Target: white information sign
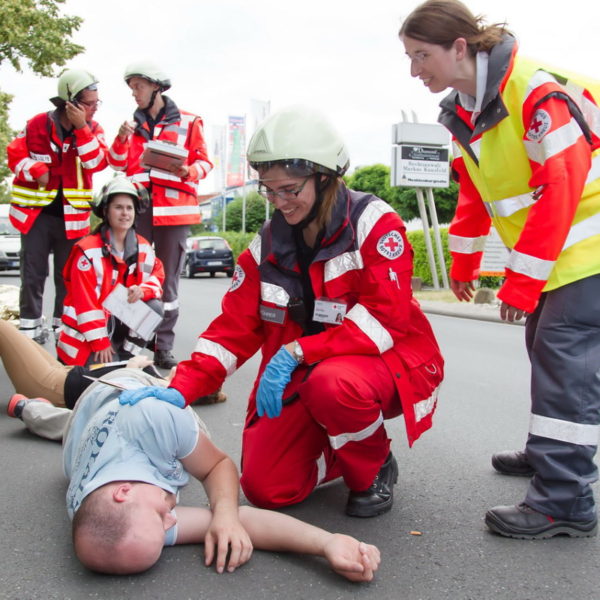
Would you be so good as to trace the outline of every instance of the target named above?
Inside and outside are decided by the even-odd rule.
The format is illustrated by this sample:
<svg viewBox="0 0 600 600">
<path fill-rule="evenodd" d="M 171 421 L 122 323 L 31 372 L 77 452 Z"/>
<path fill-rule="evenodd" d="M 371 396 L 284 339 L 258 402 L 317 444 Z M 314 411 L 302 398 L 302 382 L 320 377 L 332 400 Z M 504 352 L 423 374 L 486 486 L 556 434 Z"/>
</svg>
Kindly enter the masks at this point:
<svg viewBox="0 0 600 600">
<path fill-rule="evenodd" d="M 396 186 L 433 188 L 438 187 L 449 187 L 449 163 L 448 148 L 421 145 L 405 144 L 393 147 L 393 169 L 394 177 L 392 185 Z"/>
<path fill-rule="evenodd" d="M 505 276 L 505 269 L 509 256 L 509 252 L 499 236 L 496 230 L 492 227 L 486 240 L 481 265 L 480 275 L 493 276 Z"/>
</svg>

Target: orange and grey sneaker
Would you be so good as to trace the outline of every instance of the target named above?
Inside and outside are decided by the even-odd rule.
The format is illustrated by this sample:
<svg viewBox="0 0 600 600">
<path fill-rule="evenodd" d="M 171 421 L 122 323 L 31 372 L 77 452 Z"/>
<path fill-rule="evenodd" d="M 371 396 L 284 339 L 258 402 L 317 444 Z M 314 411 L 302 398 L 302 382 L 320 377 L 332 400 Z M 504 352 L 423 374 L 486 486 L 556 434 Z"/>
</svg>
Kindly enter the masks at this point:
<svg viewBox="0 0 600 600">
<path fill-rule="evenodd" d="M 21 418 L 24 407 L 30 402 L 41 402 L 51 404 L 51 402 L 44 398 L 28 398 L 22 394 L 16 393 L 10 398 L 7 407 L 7 412 L 8 416 L 15 418 Z"/>
</svg>

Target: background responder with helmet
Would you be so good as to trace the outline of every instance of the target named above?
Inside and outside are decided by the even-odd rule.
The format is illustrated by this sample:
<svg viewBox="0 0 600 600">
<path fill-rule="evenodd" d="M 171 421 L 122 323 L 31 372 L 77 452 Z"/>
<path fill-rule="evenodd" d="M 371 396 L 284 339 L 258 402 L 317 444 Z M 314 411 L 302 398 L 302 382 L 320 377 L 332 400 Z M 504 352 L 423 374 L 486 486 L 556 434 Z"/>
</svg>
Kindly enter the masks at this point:
<svg viewBox="0 0 600 600">
<path fill-rule="evenodd" d="M 51 251 L 53 255 L 55 294 L 53 328 L 60 326 L 65 290 L 62 277 L 62 270 L 74 242 L 89 232 L 90 203 L 92 199 L 92 174 L 105 168 L 107 149 L 102 128 L 93 118 L 99 104 L 96 78 L 86 70 L 72 69 L 63 72 L 58 81 L 58 95 L 50 100 L 57 109 L 36 115 L 7 147 L 8 163 L 15 176 L 13 182 L 10 215 L 11 222 L 21 233 L 21 249 L 20 329 L 23 333 L 41 343 L 47 338 L 47 331 L 43 326 L 42 304 L 45 281 L 48 275 L 48 261 Z"/>
<path fill-rule="evenodd" d="M 328 121 L 316 111 L 296 106 L 276 112 L 260 125 L 249 143 L 248 160 L 259 173 L 261 193 L 275 206 L 274 215 L 239 258 L 230 289 L 223 298 L 223 311 L 200 336 L 191 359 L 179 364 L 170 388 L 153 390 L 155 396 L 181 406 L 217 388 L 225 379 L 260 349 L 262 358 L 257 379 L 249 399 L 243 439 L 241 486 L 248 500 L 261 507 L 275 508 L 300 502 L 319 484 L 341 476 L 350 489 L 345 512 L 351 516 L 372 517 L 391 509 L 398 470 L 383 421 L 404 413 L 409 445 L 431 426 L 444 364 L 431 327 L 411 293 L 412 253 L 401 218 L 387 203 L 372 195 L 347 190 L 341 178 L 349 163 L 345 145 Z M 148 392 L 124 392 L 121 402 L 133 404 Z"/>
<path fill-rule="evenodd" d="M 592 78 L 565 74 L 521 56 L 516 38 L 502 25 L 487 25 L 458 0 L 429 0 L 416 8 L 402 24 L 400 35 L 411 64 L 411 76 L 419 77 L 434 94 L 450 87 L 450 93 L 442 100 L 439 120 L 453 135 L 455 146 L 453 168 L 460 186 L 456 213 L 449 229 L 449 245 L 452 252 L 451 288 L 459 300 L 470 300 L 478 277 L 484 242 L 492 222 L 509 251 L 505 279 L 497 297 L 501 300 L 500 316 L 510 322 L 526 315 L 525 340 L 531 364 L 531 418 L 525 451 L 501 452 L 492 457 L 492 466 L 503 474 L 533 476 L 523 503 L 492 507 L 484 519 L 491 530 L 503 536 L 539 540 L 561 534 L 584 538 L 597 533 L 597 513 L 591 484 L 599 478 L 595 461 L 600 423 L 600 83 Z"/>
<path fill-rule="evenodd" d="M 110 149 L 108 160 L 113 169 L 123 171 L 135 182 L 141 183 L 150 191 L 152 209 L 139 216 L 136 225 L 138 232 L 154 244 L 156 254 L 164 264 L 165 273 L 164 294 L 164 319 L 157 333 L 154 361 L 157 366 L 169 369 L 177 364 L 171 352 L 174 342 L 174 328 L 179 314 L 178 293 L 179 278 L 185 256 L 185 243 L 190 225 L 200 223 L 200 214 L 197 197 L 197 182 L 205 177 L 214 165 L 209 161 L 203 134 L 203 123 L 200 117 L 180 110 L 172 100 L 162 93 L 171 87 L 170 79 L 154 64 L 146 61 L 129 65 L 125 72 L 125 80 L 131 89 L 138 107 L 134 114 L 134 122 L 123 122 Z M 173 143 L 188 150 L 188 158 L 181 167 L 172 167 L 169 172 L 143 166 L 141 160 L 146 145 L 149 140 L 160 140 Z"/>
<path fill-rule="evenodd" d="M 127 293 L 127 302 L 132 303 L 141 300 L 149 305 L 158 315 L 162 315 L 162 285 L 164 274 L 161 262 L 155 255 L 152 247 L 148 241 L 134 232 L 135 215 L 140 213 L 140 198 L 136 186 L 125 177 L 117 176 L 103 187 L 95 212 L 102 220 L 94 232 L 76 243 L 65 266 L 64 275 L 67 291 L 63 315 L 63 325 L 57 346 L 57 356 L 67 365 L 85 365 L 89 363 L 108 363 L 129 358 L 140 353 L 154 332 L 142 337 L 110 312 L 103 303 L 118 285 L 125 286 Z M 142 194 L 146 195 L 145 189 L 141 187 Z"/>
</svg>

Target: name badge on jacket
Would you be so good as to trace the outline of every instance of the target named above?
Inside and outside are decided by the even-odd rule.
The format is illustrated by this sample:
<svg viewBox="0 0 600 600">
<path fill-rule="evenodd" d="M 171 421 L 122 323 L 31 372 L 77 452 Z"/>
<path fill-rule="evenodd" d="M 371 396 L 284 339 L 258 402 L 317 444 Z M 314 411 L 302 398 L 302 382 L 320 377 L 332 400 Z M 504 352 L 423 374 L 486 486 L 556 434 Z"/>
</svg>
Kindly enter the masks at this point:
<svg viewBox="0 0 600 600">
<path fill-rule="evenodd" d="M 285 320 L 286 313 L 286 309 L 282 308 L 267 306 L 261 304 L 259 308 L 260 316 L 262 320 L 273 323 L 279 324 L 283 324 Z"/>
<path fill-rule="evenodd" d="M 332 324 L 339 324 L 342 322 L 347 310 L 347 304 L 341 301 L 324 298 L 320 298 L 315 300 L 313 316 L 314 321 Z"/>
</svg>

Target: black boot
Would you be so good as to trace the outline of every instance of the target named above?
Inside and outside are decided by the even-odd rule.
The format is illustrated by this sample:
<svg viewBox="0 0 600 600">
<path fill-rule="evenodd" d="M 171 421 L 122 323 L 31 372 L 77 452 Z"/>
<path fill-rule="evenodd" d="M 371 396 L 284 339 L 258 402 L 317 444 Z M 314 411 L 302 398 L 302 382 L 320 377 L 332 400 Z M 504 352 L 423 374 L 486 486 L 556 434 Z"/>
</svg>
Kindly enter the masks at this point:
<svg viewBox="0 0 600 600">
<path fill-rule="evenodd" d="M 346 514 L 350 516 L 359 517 L 374 517 L 390 510 L 393 504 L 393 487 L 398 478 L 398 466 L 396 460 L 390 452 L 385 462 L 381 467 L 372 484 L 367 490 L 361 491 L 350 491 L 348 497 L 346 508 Z"/>
<path fill-rule="evenodd" d="M 521 451 L 505 451 L 493 454 L 491 461 L 492 465 L 496 471 L 502 474 L 508 475 L 529 477 L 533 475 L 535 471 L 530 464 L 527 459 L 525 452 Z"/>
</svg>

